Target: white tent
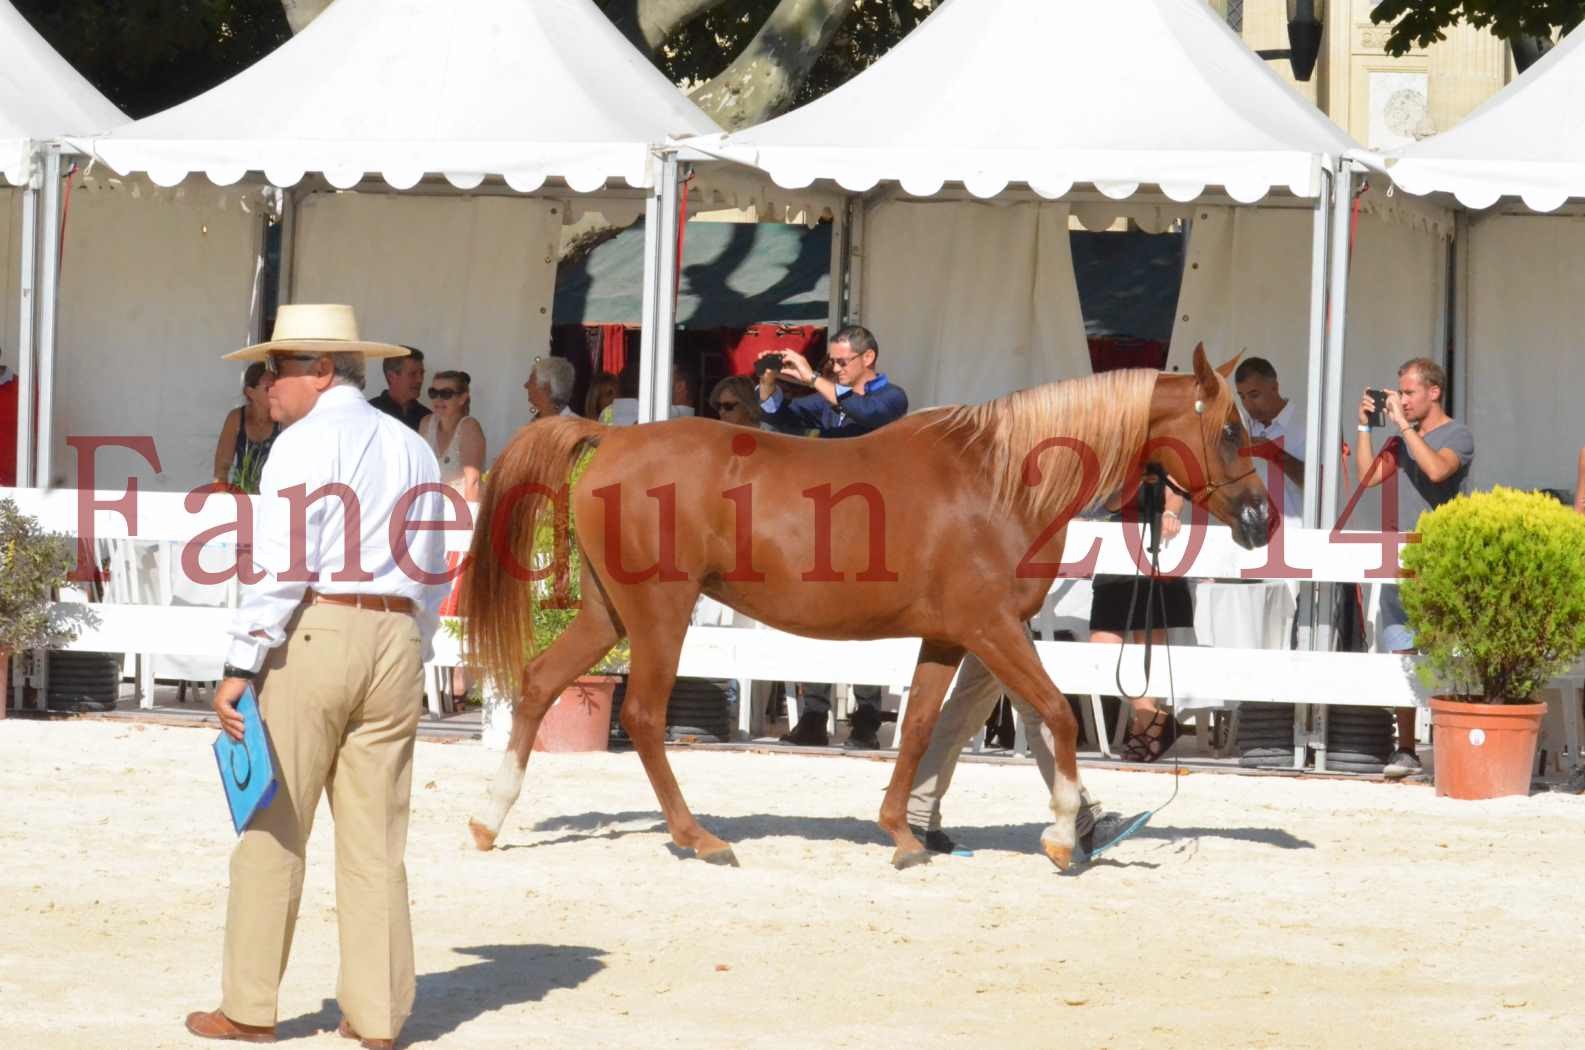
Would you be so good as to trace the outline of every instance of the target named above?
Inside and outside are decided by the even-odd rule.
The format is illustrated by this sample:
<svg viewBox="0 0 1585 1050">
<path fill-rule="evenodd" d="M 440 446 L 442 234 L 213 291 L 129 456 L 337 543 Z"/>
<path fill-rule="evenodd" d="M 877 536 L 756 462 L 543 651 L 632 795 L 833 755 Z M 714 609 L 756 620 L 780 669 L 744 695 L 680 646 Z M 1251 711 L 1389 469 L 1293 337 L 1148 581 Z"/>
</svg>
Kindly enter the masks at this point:
<svg viewBox="0 0 1585 1050">
<path fill-rule="evenodd" d="M 1348 201 L 1350 176 L 1331 177 L 1353 140 L 1271 73 L 1203 0 L 947 0 L 901 44 L 846 85 L 807 106 L 756 127 L 684 143 L 714 156 L 757 167 L 788 188 L 827 178 L 856 193 L 893 183 L 868 195 L 860 275 L 863 320 L 880 331 L 884 359 L 889 329 L 903 329 L 908 353 L 931 339 L 937 351 L 1009 347 L 1032 363 L 1023 373 L 990 367 L 995 382 L 1053 380 L 1054 361 L 1065 362 L 1070 375 L 1083 367 L 1083 333 L 1065 240 L 1069 211 L 1139 195 L 1138 204 L 1110 206 L 1147 226 L 1190 215 L 1174 202 L 1298 204 L 1313 198 L 1307 324 L 1302 328 L 1308 366 L 1307 388 L 1312 447 L 1320 427 L 1328 226 L 1332 198 Z M 915 207 L 902 196 L 954 201 L 946 225 L 967 228 L 960 215 L 980 197 L 1029 211 L 1022 236 L 1013 236 L 1005 220 L 979 224 L 992 232 L 972 242 L 922 230 L 922 214 L 888 216 L 885 210 Z M 934 393 L 945 401 L 978 393 L 964 369 L 986 371 L 982 358 L 955 369 Z M 1333 265 L 1334 295 L 1346 290 L 1346 265 Z M 1336 414 L 1338 376 L 1327 376 L 1329 411 Z M 1334 311 L 1330 339 L 1341 348 L 1342 310 Z M 1333 221 L 1333 238 L 1346 237 L 1347 207 Z M 982 288 L 984 296 L 956 294 L 966 287 Z M 909 324 L 921 310 L 931 315 L 925 323 Z M 1224 354 L 1241 346 L 1211 346 Z"/>
<path fill-rule="evenodd" d="M 322 173 L 337 188 L 351 187 L 376 173 L 395 189 L 411 188 L 426 174 L 442 174 L 458 189 L 473 189 L 488 175 L 501 175 L 512 189 L 528 193 L 557 176 L 579 191 L 598 190 L 608 179 L 623 178 L 632 186 L 650 185 L 649 149 L 668 135 L 715 131 L 714 125 L 629 44 L 589 0 L 338 0 L 301 34 L 234 78 L 193 100 L 82 144 L 118 172 L 145 171 L 159 184 L 171 185 L 200 170 L 221 186 L 257 170 L 278 186 L 292 186 L 308 172 Z"/>
<path fill-rule="evenodd" d="M 627 209 L 675 210 L 675 188 L 654 149 L 672 137 L 719 129 L 623 38 L 590 0 L 339 0 L 300 34 L 244 72 L 193 100 L 104 134 L 72 137 L 69 145 L 123 176 L 139 173 L 167 188 L 200 171 L 222 188 L 246 179 L 286 187 L 281 301 L 348 301 L 356 307 L 366 335 L 424 348 L 428 369 L 464 368 L 476 377 L 473 410 L 485 427 L 492 457 L 528 415 L 520 384 L 535 356 L 548 352 L 549 310 L 561 228 L 575 199 L 597 193 Z M 170 435 L 212 430 L 219 403 L 212 401 L 160 421 Z M 207 448 L 168 479 L 178 489 L 207 480 Z M 182 346 L 197 368 L 228 346 Z M 667 299 L 646 273 L 646 303 L 655 310 Z M 657 347 L 644 355 L 646 382 L 652 386 Z M 669 327 L 646 324 L 646 343 Z M 187 183 L 176 192 L 216 193 Z"/>
<path fill-rule="evenodd" d="M 6 0 L 0 0 L 0 177 L 18 186 L 26 180 L 32 141 L 52 139 L 67 134 L 95 131 L 124 123 L 126 118 L 64 60 Z"/>
<path fill-rule="evenodd" d="M 34 302 L 53 298 L 56 272 L 47 264 L 43 274 L 37 274 L 40 189 L 51 215 L 60 190 L 57 161 L 52 157 L 43 165 L 50 178 L 34 179 L 39 143 L 70 133 L 91 131 L 124 123 L 126 117 L 67 63 L 6 0 L 0 0 L 0 183 L 7 182 L 22 189 L 0 188 L 0 334 L 0 347 L 11 346 L 4 363 L 17 370 L 22 391 L 32 390 L 36 323 L 53 324 L 53 316 L 41 318 Z M 25 483 L 31 473 L 33 424 L 31 396 L 19 396 L 18 455 L 19 478 Z"/>
<path fill-rule="evenodd" d="M 1585 33 L 1572 33 L 1523 75 L 1506 86 L 1450 130 L 1386 154 L 1385 167 L 1399 187 L 1413 194 L 1451 193 L 1467 208 L 1484 209 L 1506 196 L 1521 198 L 1526 206 L 1537 212 L 1552 212 L 1572 197 L 1585 197 L 1585 112 L 1580 105 L 1585 96 Z"/>
</svg>

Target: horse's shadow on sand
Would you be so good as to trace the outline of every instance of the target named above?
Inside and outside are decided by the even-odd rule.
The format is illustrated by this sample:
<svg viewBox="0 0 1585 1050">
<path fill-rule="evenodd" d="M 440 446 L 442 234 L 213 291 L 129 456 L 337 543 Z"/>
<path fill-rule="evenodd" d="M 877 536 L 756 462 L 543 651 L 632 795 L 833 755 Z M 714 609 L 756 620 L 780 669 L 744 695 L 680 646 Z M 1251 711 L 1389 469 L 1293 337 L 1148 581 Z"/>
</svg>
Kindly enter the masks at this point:
<svg viewBox="0 0 1585 1050">
<path fill-rule="evenodd" d="M 477 957 L 477 961 L 443 972 L 418 975 L 414 1013 L 402 1030 L 400 1044 L 406 1046 L 439 1039 L 481 1016 L 519 1004 L 540 1001 L 553 989 L 577 987 L 605 968 L 602 949 L 572 945 L 501 945 L 497 944 L 453 949 L 460 954 Z M 319 1011 L 283 1022 L 276 1033 L 282 1039 L 306 1036 L 323 1031 L 334 1031 L 342 1016 L 336 1001 L 326 998 Z"/>
<path fill-rule="evenodd" d="M 732 843 L 779 837 L 791 837 L 814 841 L 842 841 L 890 848 L 891 842 L 874 821 L 853 817 L 815 817 L 760 814 L 732 817 L 699 814 L 702 826 Z M 564 832 L 556 837 L 529 843 L 498 843 L 497 849 L 540 848 L 594 839 L 614 840 L 636 834 L 665 833 L 665 823 L 655 811 L 594 812 L 547 817 L 533 826 L 534 832 Z M 1131 837 L 1133 841 L 1169 842 L 1215 838 L 1286 850 L 1314 849 L 1314 844 L 1281 829 L 1265 827 L 1226 828 L 1147 826 Z M 1027 823 L 990 826 L 952 826 L 948 829 L 953 838 L 965 849 L 1040 854 L 1039 836 L 1046 824 Z"/>
</svg>

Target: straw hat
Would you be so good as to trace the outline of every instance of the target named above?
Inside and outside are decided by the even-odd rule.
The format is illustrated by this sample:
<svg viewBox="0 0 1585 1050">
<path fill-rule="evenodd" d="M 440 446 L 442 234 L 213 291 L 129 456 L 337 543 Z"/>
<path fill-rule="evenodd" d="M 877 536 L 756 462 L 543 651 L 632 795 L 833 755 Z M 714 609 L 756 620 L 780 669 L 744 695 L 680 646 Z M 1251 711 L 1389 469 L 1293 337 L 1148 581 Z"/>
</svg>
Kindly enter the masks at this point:
<svg viewBox="0 0 1585 1050">
<path fill-rule="evenodd" d="M 360 352 L 370 359 L 406 356 L 410 353 L 406 347 L 390 344 L 360 340 L 353 308 L 349 305 L 293 304 L 279 306 L 271 340 L 223 355 L 223 360 L 262 361 L 273 351 L 319 353 Z"/>
</svg>

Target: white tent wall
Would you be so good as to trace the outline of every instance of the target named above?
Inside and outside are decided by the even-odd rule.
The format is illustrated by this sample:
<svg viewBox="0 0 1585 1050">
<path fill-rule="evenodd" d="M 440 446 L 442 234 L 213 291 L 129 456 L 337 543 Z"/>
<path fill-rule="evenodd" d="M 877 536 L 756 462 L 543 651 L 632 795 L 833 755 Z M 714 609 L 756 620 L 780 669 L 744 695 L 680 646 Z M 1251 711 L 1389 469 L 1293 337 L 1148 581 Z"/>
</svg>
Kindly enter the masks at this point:
<svg viewBox="0 0 1585 1050">
<path fill-rule="evenodd" d="M 162 465 L 159 473 L 132 451 L 106 448 L 95 458 L 100 488 L 115 488 L 134 476 L 146 491 L 184 491 L 211 481 L 214 448 L 225 413 L 241 402 L 241 367 L 218 358 L 248 342 L 263 218 L 258 189 L 218 188 L 198 179 L 178 189 L 158 190 L 144 180 L 85 180 L 78 175 L 72 193 L 62 269 L 54 399 L 53 484 L 76 487 L 78 462 L 64 440 L 69 436 L 153 436 Z M 251 193 L 252 202 L 245 211 L 240 200 Z"/>
<path fill-rule="evenodd" d="M 466 370 L 472 378 L 472 413 L 485 429 L 488 463 L 529 417 L 522 385 L 535 357 L 549 354 L 550 315 L 564 206 L 560 201 L 524 196 L 404 196 L 376 193 L 309 194 L 299 205 L 290 302 L 345 302 L 354 305 L 363 336 L 421 348 L 429 377 L 446 368 Z M 371 368 L 366 391 L 371 397 L 385 388 L 379 368 Z"/>
<path fill-rule="evenodd" d="M 1067 204 L 885 201 L 865 210 L 860 320 L 875 333 L 881 348 L 880 367 L 908 393 L 911 408 L 987 400 L 1030 385 L 1089 374 L 1090 366 L 1069 241 L 1069 208 Z"/>
<path fill-rule="evenodd" d="M 1195 210 L 1187 244 L 1184 277 L 1169 355 L 1169 366 L 1187 370 L 1194 345 L 1202 341 L 1216 364 L 1236 353 L 1267 358 L 1277 371 L 1283 395 L 1303 407 L 1307 403 L 1312 215 L 1310 208 L 1199 207 Z M 1445 301 L 1445 241 L 1439 232 L 1396 216 L 1362 212 L 1351 266 L 1342 400 L 1346 441 L 1354 442 L 1354 410 L 1363 387 L 1392 384 L 1400 362 L 1416 355 L 1445 359 L 1438 349 Z M 1377 493 L 1365 493 L 1346 527 L 1371 530 L 1380 526 Z M 1353 485 L 1343 488 L 1338 508 L 1346 507 Z"/>
<path fill-rule="evenodd" d="M 1585 272 L 1578 263 L 1585 255 L 1585 218 L 1573 216 L 1476 215 L 1469 224 L 1468 380 L 1470 389 L 1468 421 L 1477 442 L 1471 482 L 1480 489 L 1494 484 L 1574 490 L 1577 478 L 1577 456 L 1585 441 L 1585 417 L 1574 381 L 1580 358 L 1581 331 L 1585 331 Z"/>
<path fill-rule="evenodd" d="M 1236 353 L 1267 358 L 1276 369 L 1286 397 L 1304 399 L 1307 383 L 1313 209 L 1200 206 L 1194 209 L 1186 245 L 1184 273 L 1168 358 L 1168 369 L 1191 370 L 1193 348 L 1202 341 L 1211 360 L 1218 365 Z"/>
</svg>

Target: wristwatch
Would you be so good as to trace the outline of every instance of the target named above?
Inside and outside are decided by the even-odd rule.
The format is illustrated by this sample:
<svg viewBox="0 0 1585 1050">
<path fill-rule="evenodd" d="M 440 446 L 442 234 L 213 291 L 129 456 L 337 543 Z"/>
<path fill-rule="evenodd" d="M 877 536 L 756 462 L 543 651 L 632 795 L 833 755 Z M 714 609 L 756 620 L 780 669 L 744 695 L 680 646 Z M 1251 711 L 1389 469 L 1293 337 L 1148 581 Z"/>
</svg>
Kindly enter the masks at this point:
<svg viewBox="0 0 1585 1050">
<path fill-rule="evenodd" d="M 244 669 L 226 663 L 223 668 L 223 677 L 228 678 L 237 678 L 251 681 L 256 680 L 259 672 Z"/>
</svg>

